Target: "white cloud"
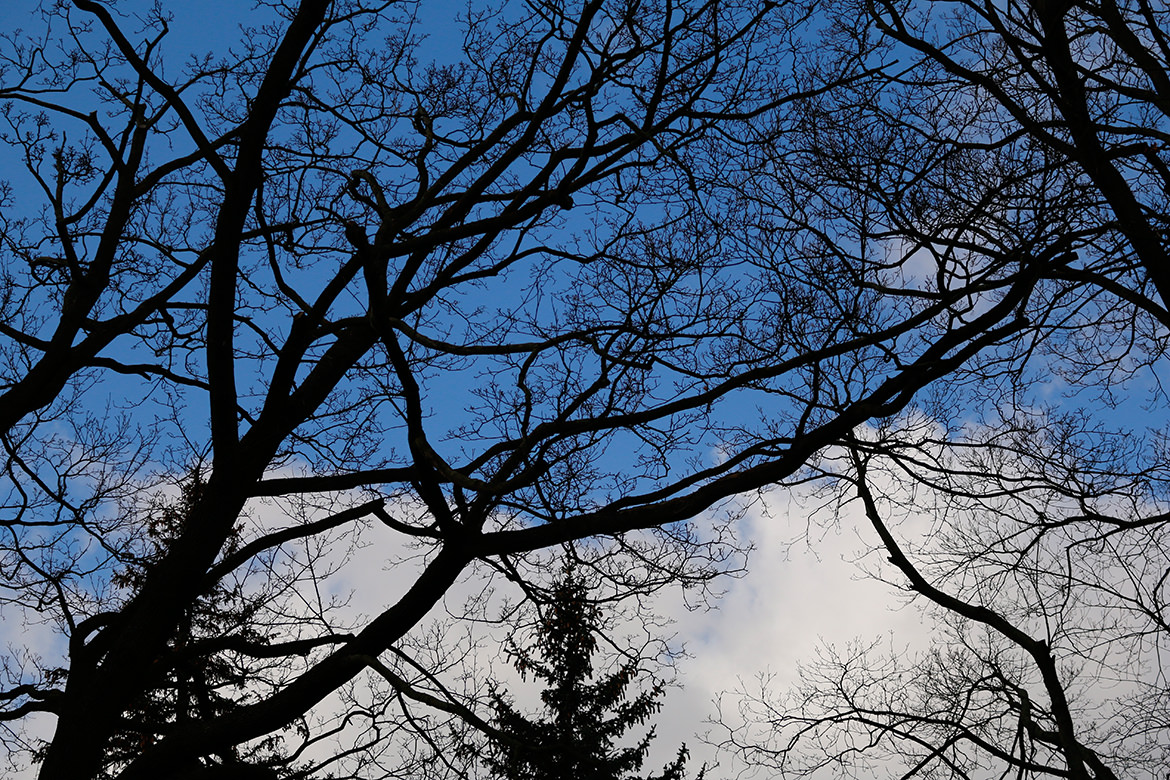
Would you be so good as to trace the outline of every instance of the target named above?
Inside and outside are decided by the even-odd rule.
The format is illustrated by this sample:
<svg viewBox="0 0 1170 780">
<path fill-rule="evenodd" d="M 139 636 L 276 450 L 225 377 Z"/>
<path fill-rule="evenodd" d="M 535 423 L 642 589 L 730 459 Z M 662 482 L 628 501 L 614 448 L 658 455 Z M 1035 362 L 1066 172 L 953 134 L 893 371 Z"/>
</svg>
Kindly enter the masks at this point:
<svg viewBox="0 0 1170 780">
<path fill-rule="evenodd" d="M 752 509 L 743 520 L 743 535 L 755 544 L 746 576 L 726 583 L 726 593 L 713 611 L 686 612 L 676 592 L 661 600 L 659 608 L 676 619 L 675 629 L 691 657 L 682 664 L 680 679 L 683 687 L 669 692 L 658 727 L 657 747 L 664 757 L 683 741 L 692 751 L 692 766 L 713 759 L 713 751 L 695 738 L 710 729 L 703 721 L 713 715 L 713 700 L 722 693 L 735 690 L 759 675 L 770 675 L 776 691 L 797 683 L 797 664 L 812 661 L 822 643 L 840 647 L 858 636 L 866 641 L 890 634 L 895 647 L 925 647 L 932 628 L 915 606 L 904 606 L 904 598 L 893 587 L 864 575 L 856 559 L 868 547 L 863 534 L 868 529 L 859 507 L 847 506 L 835 527 L 809 529 L 817 538 L 803 540 L 810 505 L 797 493 L 777 490 L 764 498 L 763 505 Z"/>
<path fill-rule="evenodd" d="M 684 644 L 691 658 L 682 661 L 678 681 L 682 687 L 668 689 L 657 726 L 651 767 L 670 761 L 680 742 L 692 749 L 692 768 L 712 759 L 712 752 L 696 736 L 708 730 L 703 721 L 713 713 L 712 699 L 761 673 L 771 673 L 777 686 L 794 683 L 797 663 L 811 659 L 820 643 L 842 644 L 855 637 L 872 638 L 893 631 L 896 644 L 915 644 L 927 634 L 917 609 L 890 610 L 900 602 L 892 587 L 862 576 L 854 560 L 866 545 L 850 525 L 861 519 L 847 508 L 839 523 L 809 542 L 797 539 L 805 529 L 809 507 L 790 492 L 777 490 L 748 512 L 740 522 L 740 534 L 755 545 L 745 577 L 723 581 L 725 596 L 711 610 L 687 611 L 680 588 L 665 590 L 653 603 L 661 615 L 674 620 L 675 644 Z M 334 598 L 348 603 L 333 616 L 341 623 L 363 623 L 396 602 L 414 582 L 423 565 L 422 557 L 402 544 L 402 536 L 373 521 L 356 539 L 340 534 L 328 556 L 316 563 L 321 571 L 336 565 L 338 569 L 323 584 L 318 595 L 324 603 Z M 506 630 L 503 626 L 477 625 L 470 636 L 458 628 L 448 636 L 453 646 L 436 650 L 456 655 L 468 652 L 472 642 L 481 644 L 472 661 L 479 681 L 489 677 L 503 682 L 523 706 L 536 703 L 534 685 L 520 683 L 498 651 Z M 486 579 L 481 573 L 466 575 L 414 633 L 418 634 L 460 612 L 464 602 L 480 595 L 489 584 L 500 589 L 493 603 L 508 595 L 506 584 Z M 257 529 L 270 530 L 296 522 L 295 514 L 271 502 L 255 506 L 252 516 Z M 13 637 L 13 627 L 6 627 L 7 638 L 26 645 L 28 637 Z M 322 714 L 340 702 L 334 697 L 322 706 Z M 46 631 L 49 649 L 60 641 Z M 402 506 L 404 516 L 413 514 L 411 507 Z M 306 578 L 299 587 L 312 590 Z"/>
</svg>

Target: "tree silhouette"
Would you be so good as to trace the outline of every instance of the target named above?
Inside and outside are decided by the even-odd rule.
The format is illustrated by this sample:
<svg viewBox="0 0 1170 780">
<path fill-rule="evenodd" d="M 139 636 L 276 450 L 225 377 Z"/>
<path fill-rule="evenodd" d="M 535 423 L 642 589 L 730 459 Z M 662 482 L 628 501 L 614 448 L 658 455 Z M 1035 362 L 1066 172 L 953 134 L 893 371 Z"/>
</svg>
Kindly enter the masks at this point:
<svg viewBox="0 0 1170 780">
<path fill-rule="evenodd" d="M 485 759 L 494 776 L 508 780 L 554 780 L 571 777 L 593 780 L 634 780 L 645 761 L 655 729 L 627 748 L 615 744 L 633 727 L 641 725 L 661 709 L 661 682 L 628 698 L 638 672 L 638 660 L 628 661 L 611 673 L 598 676 L 593 665 L 597 649 L 598 607 L 588 600 L 587 586 L 570 571 L 555 583 L 543 608 L 534 643 L 525 649 L 512 642 L 508 650 L 520 675 L 546 683 L 540 695 L 544 718 L 534 719 L 522 714 L 501 691 L 493 690 L 490 701 L 495 712 L 493 724 L 499 731 Z M 687 754 L 683 746 L 675 760 L 656 775 L 648 776 L 645 780 L 682 780 Z"/>
<path fill-rule="evenodd" d="M 4 7 L 27 26 L 0 34 L 0 596 L 5 625 L 43 626 L 55 641 L 17 641 L 0 662 L 0 738 L 10 755 L 39 759 L 42 780 L 200 775 L 407 776 L 419 767 L 409 740 L 435 738 L 428 713 L 476 718 L 476 691 L 455 691 L 418 634 L 467 572 L 524 581 L 530 556 L 587 539 L 597 572 L 625 594 L 715 578 L 737 554 L 727 529 L 754 494 L 823 476 L 863 496 L 861 465 L 896 464 L 922 484 L 1029 526 L 970 544 L 969 550 L 1045 552 L 1045 587 L 1081 549 L 1157 550 L 1168 520 L 1163 430 L 1128 448 L 1106 412 L 1143 386 L 1152 411 L 1168 408 L 1159 372 L 1169 354 L 1167 8 L 1158 2 L 748 2 L 744 0 L 544 0 L 468 3 L 450 20 L 411 0 L 287 0 L 235 5 L 217 52 L 192 51 L 169 14 L 196 4 L 23 0 Z M 1068 665 L 1097 646 L 1043 625 L 1025 631 L 1041 686 L 1001 687 L 1028 737 L 1008 752 L 1030 772 L 1032 748 L 1053 753 L 1044 770 L 1083 780 L 1105 759 L 1166 735 L 1132 726 L 1111 754 L 1062 699 Z M 1092 585 L 1146 623 L 1113 637 L 1165 636 L 1166 567 L 1129 553 L 1112 557 L 1131 576 Z M 356 569 L 346 551 L 373 542 L 395 587 Z M 342 580 L 364 589 L 368 610 L 346 615 Z M 1146 712 L 1165 711 L 1164 686 L 1149 692 Z M 938 447 L 975 456 L 968 461 L 936 458 Z M 1008 460 L 1030 457 L 1026 485 Z M 869 526 L 886 526 L 880 494 Z M 199 489 L 174 501 L 193 472 Z"/>
<path fill-rule="evenodd" d="M 829 768 L 855 777 L 1163 778 L 1170 763 L 1170 696 L 1163 659 L 1170 646 L 1170 570 L 1165 359 L 1170 341 L 1170 103 L 1170 6 L 1164 2 L 880 1 L 835 5 L 838 28 L 822 40 L 827 50 L 868 61 L 873 76 L 810 101 L 803 133 L 809 170 L 871 221 L 870 241 L 896 247 L 887 275 L 874 274 L 877 288 L 910 273 L 934 296 L 1010 256 L 1037 284 L 1014 314 L 1020 329 L 933 387 L 914 412 L 865 425 L 846 436 L 808 472 L 830 495 L 835 519 L 855 523 L 872 545 L 871 569 L 940 621 L 935 645 L 912 659 L 862 646 L 828 649 L 794 691 L 753 691 L 741 699 L 747 716 L 726 738 L 749 761 L 789 776 L 818 776 Z M 971 298 L 971 316 L 984 304 Z"/>
</svg>

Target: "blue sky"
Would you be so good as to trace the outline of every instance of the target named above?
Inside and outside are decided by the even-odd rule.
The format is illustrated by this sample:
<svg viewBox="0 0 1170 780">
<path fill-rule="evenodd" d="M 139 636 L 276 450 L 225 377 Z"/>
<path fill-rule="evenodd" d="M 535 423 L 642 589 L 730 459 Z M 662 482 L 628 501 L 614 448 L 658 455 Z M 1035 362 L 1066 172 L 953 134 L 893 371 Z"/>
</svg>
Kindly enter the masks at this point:
<svg viewBox="0 0 1170 780">
<path fill-rule="evenodd" d="M 932 630 L 913 608 L 890 613 L 886 606 L 901 603 L 894 589 L 857 577 L 858 569 L 845 562 L 873 543 L 864 530 L 855 532 L 856 516 L 846 513 L 839 530 L 832 529 L 816 539 L 815 554 L 802 544 L 789 544 L 805 527 L 806 506 L 779 492 L 751 510 L 741 525 L 742 533 L 759 544 L 746 578 L 726 582 L 728 594 L 718 611 L 686 612 L 675 592 L 662 597 L 658 609 L 676 620 L 677 642 L 684 643 L 695 657 L 681 666 L 683 689 L 671 692 L 659 726 L 658 747 L 668 756 L 678 742 L 687 741 L 700 762 L 705 755 L 693 738 L 709 711 L 710 698 L 759 672 L 775 671 L 781 679 L 790 679 L 797 660 L 810 656 L 819 640 L 840 644 L 857 634 L 867 638 L 896 630 L 896 644 L 913 645 L 924 642 Z M 175 15 L 168 43 L 172 63 L 186 54 L 225 48 L 236 39 L 240 25 L 252 20 L 245 3 L 221 1 L 198 3 L 172 3 Z M 357 593 L 355 607 L 371 612 L 383 607 L 394 593 L 386 588 L 385 555 L 375 543 L 349 564 L 346 575 Z M 422 5 L 421 26 L 431 33 L 429 48 L 438 56 L 455 51 L 459 41 L 454 19 L 464 6 L 454 1 Z M 1098 418 L 1134 425 L 1139 430 L 1163 424 L 1161 416 L 1146 414 L 1137 403 L 1124 403 L 1115 412 L 1094 408 Z M 17 0 L 0 7 L 0 26 L 36 28 L 42 24 L 32 12 L 36 4 Z M 445 407 L 461 410 L 467 387 L 443 383 L 432 401 L 440 418 Z M 1060 389 L 1059 381 L 1035 387 L 1038 397 Z M 20 178 L 19 170 L 0 169 L 0 177 Z M 21 628 L 9 622 L 4 629 L 10 637 Z M 916 538 L 926 535 L 921 528 L 906 529 Z M 132 3 L 121 3 L 122 11 L 134 7 Z M 0 159 L 0 166 L 11 166 L 11 160 Z"/>
<path fill-rule="evenodd" d="M 677 591 L 665 594 L 658 610 L 678 621 L 676 644 L 685 645 L 695 657 L 681 665 L 683 689 L 672 689 L 658 726 L 657 748 L 664 763 L 681 741 L 690 744 L 697 764 L 710 757 L 694 736 L 705 728 L 701 721 L 710 711 L 710 699 L 722 690 L 735 687 L 737 677 L 769 670 L 790 674 L 796 659 L 821 638 L 842 642 L 858 630 L 886 631 L 891 625 L 907 624 L 906 613 L 890 618 L 876 606 L 884 598 L 871 587 L 852 582 L 840 559 L 857 545 L 849 534 L 824 545 L 818 556 L 805 554 L 803 545 L 785 545 L 803 527 L 799 513 L 790 506 L 789 499 L 776 497 L 773 509 L 780 516 L 797 520 L 792 524 L 778 523 L 755 512 L 749 515 L 742 530 L 762 545 L 754 560 L 751 575 L 725 584 L 729 594 L 720 611 L 687 611 Z M 253 23 L 255 15 L 240 12 L 248 4 L 226 0 L 165 4 L 174 17 L 165 45 L 172 76 L 177 75 L 175 65 L 191 54 L 222 51 L 236 42 L 240 26 Z M 347 567 L 347 579 L 357 591 L 355 606 L 371 613 L 389 602 L 383 553 L 374 544 Z M 428 47 L 437 56 L 456 52 L 460 39 L 455 18 L 466 6 L 457 2 L 427 2 L 422 8 L 421 26 L 430 36 Z M 0 6 L 0 27 L 39 30 L 45 24 L 35 13 L 36 3 L 17 0 Z M 30 638 L 48 655 L 61 645 L 42 627 L 23 628 L 10 621 L 3 627 L 7 639 L 22 642 Z M 9 159 L 0 159 L 0 178 L 22 179 L 25 173 Z M 462 407 L 461 389 L 450 389 L 447 396 L 433 399 L 441 416 L 443 403 Z M 116 7 L 128 15 L 137 4 L 122 2 Z M 858 622 L 841 619 L 852 611 Z"/>
</svg>

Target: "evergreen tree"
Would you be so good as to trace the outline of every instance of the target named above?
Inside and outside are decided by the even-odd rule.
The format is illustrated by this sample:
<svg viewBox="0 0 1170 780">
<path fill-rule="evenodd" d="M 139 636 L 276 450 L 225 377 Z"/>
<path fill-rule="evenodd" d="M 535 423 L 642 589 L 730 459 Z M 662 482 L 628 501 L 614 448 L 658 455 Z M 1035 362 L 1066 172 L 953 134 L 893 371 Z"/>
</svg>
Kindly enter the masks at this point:
<svg viewBox="0 0 1170 780">
<path fill-rule="evenodd" d="M 512 642 L 510 649 L 516 667 L 524 679 L 531 675 L 547 685 L 541 696 L 544 712 L 536 720 L 521 713 L 498 691 L 492 691 L 495 726 L 511 739 L 495 739 L 486 759 L 493 776 L 510 780 L 637 780 L 655 733 L 653 728 L 633 746 L 623 747 L 614 744 L 633 727 L 643 724 L 661 708 L 661 683 L 628 699 L 627 694 L 637 675 L 637 661 L 629 661 L 611 674 L 595 679 L 593 661 L 597 648 L 596 631 L 600 623 L 599 609 L 587 600 L 585 584 L 569 573 L 555 585 L 550 602 L 546 606 L 533 647 L 524 649 Z M 683 780 L 687 751 L 682 745 L 675 760 L 644 780 Z"/>
</svg>

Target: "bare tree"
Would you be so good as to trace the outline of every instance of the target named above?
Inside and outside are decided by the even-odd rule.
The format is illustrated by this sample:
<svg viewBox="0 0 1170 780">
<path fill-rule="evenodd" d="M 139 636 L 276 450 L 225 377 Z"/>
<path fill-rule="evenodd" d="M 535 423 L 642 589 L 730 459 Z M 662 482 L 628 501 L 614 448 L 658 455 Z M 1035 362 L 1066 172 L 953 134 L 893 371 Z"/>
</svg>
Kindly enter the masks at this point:
<svg viewBox="0 0 1170 780">
<path fill-rule="evenodd" d="M 1165 592 L 1170 559 L 1159 517 L 1151 517 L 1131 484 L 1104 486 L 1115 475 L 1097 472 L 1099 495 L 1075 494 L 1063 480 L 1047 484 L 1034 476 L 1062 461 L 1084 479 L 1091 456 L 1077 449 L 1074 437 L 1048 439 L 1063 452 L 1035 449 L 1042 435 L 996 432 L 996 441 L 981 441 L 978 457 L 966 462 L 945 451 L 948 445 L 924 436 L 918 452 L 905 446 L 907 430 L 897 431 L 899 456 L 888 457 L 888 437 L 869 439 L 842 460 L 854 468 L 838 477 L 854 488 L 857 504 L 886 563 L 880 578 L 924 606 L 936 629 L 928 649 L 899 652 L 900 636 L 885 650 L 876 642 L 827 649 L 801 670 L 801 682 L 790 691 L 766 684 L 725 698 L 723 744 L 753 762 L 799 777 L 834 767 L 843 776 L 977 777 L 1004 776 L 1161 777 L 1168 762 L 1166 680 L 1161 660 L 1166 651 Z M 929 469 L 942 471 L 925 480 L 917 456 L 932 449 L 935 455 Z M 998 458 L 1002 469 L 990 479 L 982 469 Z"/>
<path fill-rule="evenodd" d="M 4 191 L 0 439 L 4 446 L 3 582 L 7 615 L 50 624 L 61 634 L 63 661 L 14 651 L 0 717 L 13 734 L 30 714 L 51 713 L 56 731 L 37 751 L 41 777 L 218 777 L 336 772 L 379 755 L 391 704 L 409 700 L 476 722 L 468 702 L 444 687 L 411 633 L 468 567 L 486 565 L 521 580 L 527 553 L 575 540 L 606 539 L 597 567 L 631 590 L 717 572 L 724 540 L 698 535 L 686 522 L 728 498 L 779 481 L 863 422 L 903 410 L 920 388 L 1020 333 L 1038 279 L 1067 252 L 1059 241 L 1036 248 L 1038 265 L 1020 263 L 1020 246 L 930 292 L 874 281 L 890 264 L 866 242 L 873 227 L 837 183 L 804 175 L 804 129 L 818 123 L 817 97 L 836 87 L 855 95 L 870 64 L 864 47 L 836 54 L 813 40 L 820 23 L 798 8 L 730 2 L 534 3 L 466 10 L 458 56 L 428 50 L 424 17 L 412 3 L 311 0 L 263 5 L 228 53 L 186 58 L 171 50 L 165 11 L 78 0 L 52 5 L 4 40 L 0 78 L 6 160 L 24 163 Z M 385 610 L 357 624 L 337 618 L 324 591 L 343 558 L 330 553 L 372 522 L 392 531 L 423 562 L 412 582 Z M 329 717 L 333 700 L 372 675 L 389 687 L 383 698 Z M 358 719 L 372 724 L 359 744 L 335 744 L 331 760 L 309 759 Z"/>
<path fill-rule="evenodd" d="M 0 49 L 6 160 L 24 163 L 5 190 L 0 308 L 0 440 L 4 447 L 4 609 L 60 631 L 63 662 L 14 651 L 0 719 L 15 729 L 30 714 L 51 713 L 56 731 L 37 752 L 43 778 L 409 773 L 416 755 L 383 763 L 388 735 L 405 724 L 438 741 L 430 713 L 482 726 L 484 702 L 449 686 L 443 646 L 420 636 L 424 619 L 466 570 L 489 568 L 524 588 L 535 551 L 570 542 L 623 593 L 714 576 L 728 550 L 720 530 L 703 535 L 687 523 L 733 496 L 829 471 L 861 493 L 876 531 L 885 517 L 862 468 L 886 460 L 944 496 L 1000 496 L 932 447 L 984 454 L 995 480 L 1017 480 L 994 453 L 1038 453 L 1040 478 L 1009 493 L 1062 495 L 1033 528 L 1159 528 L 1157 448 L 1068 465 L 1064 445 L 1020 421 L 1034 377 L 1053 372 L 1107 402 L 1160 359 L 1165 333 L 1165 12 L 1154 7 L 941 4 L 825 7 L 709 1 L 468 6 L 456 55 L 425 38 L 428 17 L 414 3 L 311 0 L 262 6 L 229 52 L 180 60 L 163 11 L 78 0 L 49 7 Z M 1097 776 L 1108 755 L 1078 727 L 1054 635 L 1002 635 L 1035 663 L 1047 701 L 1026 690 L 1044 766 L 1072 777 Z M 372 523 L 397 536 L 385 555 L 410 582 L 369 619 L 343 619 L 326 594 L 355 536 Z M 928 441 L 895 423 L 923 413 L 943 430 Z M 813 457 L 836 444 L 857 455 L 843 467 Z M 962 592 L 947 608 L 994 609 Z M 1106 452 L 1090 425 L 1084 452 Z M 873 442 L 855 431 L 893 430 Z"/>
<path fill-rule="evenodd" d="M 727 737 L 727 744 L 767 765 L 800 776 L 832 767 L 845 776 L 1000 777 L 1162 777 L 1170 760 L 1164 663 L 1170 554 L 1166 547 L 1165 396 L 1160 380 L 1170 319 L 1166 301 L 1168 159 L 1169 11 L 1163 3 L 878 3 L 838 8 L 837 48 L 853 50 L 864 40 L 873 61 L 892 62 L 873 80 L 813 102 L 817 117 L 838 117 L 845 106 L 856 108 L 849 126 L 823 122 L 808 131 L 814 170 L 836 171 L 842 191 L 886 217 L 875 220 L 870 239 L 913 249 L 894 252 L 890 272 L 919 273 L 921 295 L 937 295 L 998 263 L 1014 262 L 1037 283 L 1017 311 L 1022 330 L 955 371 L 946 385 L 934 386 L 913 411 L 858 431 L 808 472 L 865 517 L 874 546 L 893 568 L 883 575 L 940 615 L 946 630 L 928 654 L 904 660 L 860 645 L 820 660 L 794 692 L 756 691 L 742 699 L 747 717 Z M 902 519 L 928 517 L 925 534 L 899 530 Z M 989 304 L 974 296 L 967 317 Z"/>
</svg>

